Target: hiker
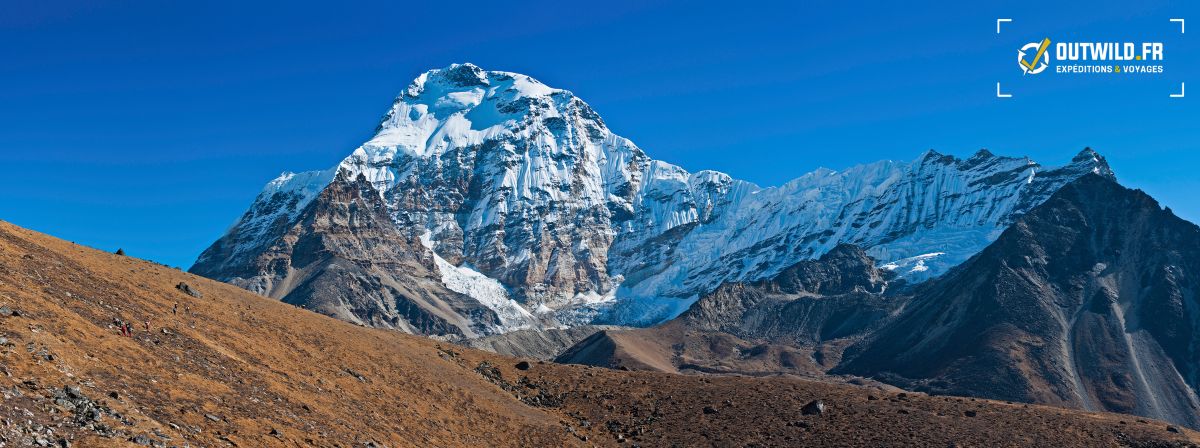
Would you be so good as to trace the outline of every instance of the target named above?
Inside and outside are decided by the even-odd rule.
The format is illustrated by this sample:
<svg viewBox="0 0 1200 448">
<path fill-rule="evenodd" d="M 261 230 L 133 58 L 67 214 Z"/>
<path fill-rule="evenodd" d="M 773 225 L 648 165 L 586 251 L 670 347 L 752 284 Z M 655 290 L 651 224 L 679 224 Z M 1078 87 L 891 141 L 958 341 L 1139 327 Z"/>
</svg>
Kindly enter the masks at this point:
<svg viewBox="0 0 1200 448">
<path fill-rule="evenodd" d="M 173 306 L 173 315 L 177 315 L 178 313 L 178 302 L 175 302 Z"/>
<path fill-rule="evenodd" d="M 150 322 L 149 320 L 145 320 L 144 323 L 145 330 L 148 332 L 150 332 Z"/>
</svg>

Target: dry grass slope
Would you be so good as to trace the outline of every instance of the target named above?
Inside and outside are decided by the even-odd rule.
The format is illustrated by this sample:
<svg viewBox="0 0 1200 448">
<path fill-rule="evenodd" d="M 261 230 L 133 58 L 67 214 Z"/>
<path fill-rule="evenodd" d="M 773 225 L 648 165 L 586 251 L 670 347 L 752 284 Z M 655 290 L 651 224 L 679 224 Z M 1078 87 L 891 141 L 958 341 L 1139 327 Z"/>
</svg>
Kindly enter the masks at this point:
<svg viewBox="0 0 1200 448">
<path fill-rule="evenodd" d="M 152 263 L 93 250 L 0 222 L 0 305 L 19 312 L 0 318 L 0 446 L 67 441 L 73 446 L 364 446 L 608 446 L 621 444 L 651 446 L 881 446 L 1014 446 L 1166 446 L 1190 444 L 1198 435 L 1188 431 L 1168 432 L 1166 424 L 1125 416 L 943 397 L 908 396 L 787 378 L 704 377 L 536 363 L 517 369 L 518 360 L 388 331 L 358 327 Z M 799 408 L 815 398 L 830 405 L 823 416 L 802 416 Z M 120 336 L 113 319 L 136 322 L 133 338 Z M 175 288 L 183 281 L 204 295 L 197 299 Z"/>
</svg>

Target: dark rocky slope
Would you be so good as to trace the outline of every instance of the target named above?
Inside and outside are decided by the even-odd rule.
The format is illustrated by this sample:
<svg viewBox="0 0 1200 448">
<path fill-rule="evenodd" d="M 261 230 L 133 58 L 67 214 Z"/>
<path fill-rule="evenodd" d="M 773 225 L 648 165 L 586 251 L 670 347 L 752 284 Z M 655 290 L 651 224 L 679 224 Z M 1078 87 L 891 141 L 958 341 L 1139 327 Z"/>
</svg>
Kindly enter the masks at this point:
<svg viewBox="0 0 1200 448">
<path fill-rule="evenodd" d="M 869 375 L 909 388 L 944 394 L 958 394 L 1129 413 L 1200 426 L 1196 393 L 1199 350 L 1196 328 L 1200 304 L 1200 228 L 1173 215 L 1142 191 L 1127 189 L 1101 176 L 1087 176 L 1068 185 L 1005 231 L 994 244 L 945 276 L 922 286 L 899 316 L 846 353 L 847 360 L 835 372 Z"/>
</svg>

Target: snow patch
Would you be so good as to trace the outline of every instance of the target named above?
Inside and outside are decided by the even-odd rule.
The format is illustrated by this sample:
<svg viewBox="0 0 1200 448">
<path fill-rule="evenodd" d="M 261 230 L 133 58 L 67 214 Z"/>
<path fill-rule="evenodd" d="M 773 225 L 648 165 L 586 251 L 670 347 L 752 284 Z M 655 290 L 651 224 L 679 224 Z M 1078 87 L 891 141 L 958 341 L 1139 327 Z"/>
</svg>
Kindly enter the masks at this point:
<svg viewBox="0 0 1200 448">
<path fill-rule="evenodd" d="M 517 302 L 509 298 L 507 289 L 499 282 L 467 266 L 454 266 L 432 250 L 433 245 L 430 232 L 421 235 L 421 243 L 432 253 L 443 284 L 450 290 L 469 296 L 497 313 L 500 321 L 499 333 L 534 327 L 536 323 L 534 316 Z"/>
<path fill-rule="evenodd" d="M 902 259 L 883 264 L 879 268 L 903 274 L 915 274 L 927 272 L 931 267 L 926 263 L 946 254 L 943 252 L 935 252 L 915 256 Z"/>
</svg>

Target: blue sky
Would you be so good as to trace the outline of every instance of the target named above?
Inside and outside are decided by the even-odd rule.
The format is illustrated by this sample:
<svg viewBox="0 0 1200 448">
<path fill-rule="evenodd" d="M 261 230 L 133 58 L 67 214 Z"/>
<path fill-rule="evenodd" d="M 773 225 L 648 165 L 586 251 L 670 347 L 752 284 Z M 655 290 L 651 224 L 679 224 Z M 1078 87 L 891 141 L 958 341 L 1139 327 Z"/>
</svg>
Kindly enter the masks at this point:
<svg viewBox="0 0 1200 448">
<path fill-rule="evenodd" d="M 840 168 L 881 159 L 911 160 L 928 148 L 963 156 L 985 147 L 1001 155 L 1028 155 L 1047 165 L 1062 164 L 1086 145 L 1104 153 L 1125 185 L 1142 188 L 1186 218 L 1200 221 L 1200 131 L 1197 127 L 1200 94 L 1200 2 L 1170 2 L 713 2 L 592 2 L 576 6 L 558 2 L 343 2 L 167 2 L 153 1 L 17 2 L 0 19 L 0 219 L 109 251 L 122 246 L 129 254 L 185 268 L 238 217 L 265 183 L 282 172 L 329 168 L 367 138 L 393 97 L 421 72 L 457 62 L 528 74 L 552 86 L 571 90 L 591 104 L 615 132 L 630 138 L 654 157 L 692 169 L 717 169 L 762 185 L 776 185 L 818 167 Z M 1163 41 L 1166 45 L 1165 73 L 1157 76 L 1020 75 L 1014 51 L 1044 37 L 1060 40 Z M 1195 36 L 1181 34 L 1171 17 L 1194 18 Z M 1168 98 L 1185 80 L 1194 82 L 1195 97 Z M 1014 18 L 999 35 L 994 32 L 997 17 Z M 997 80 L 1014 98 L 995 99 Z"/>
</svg>

